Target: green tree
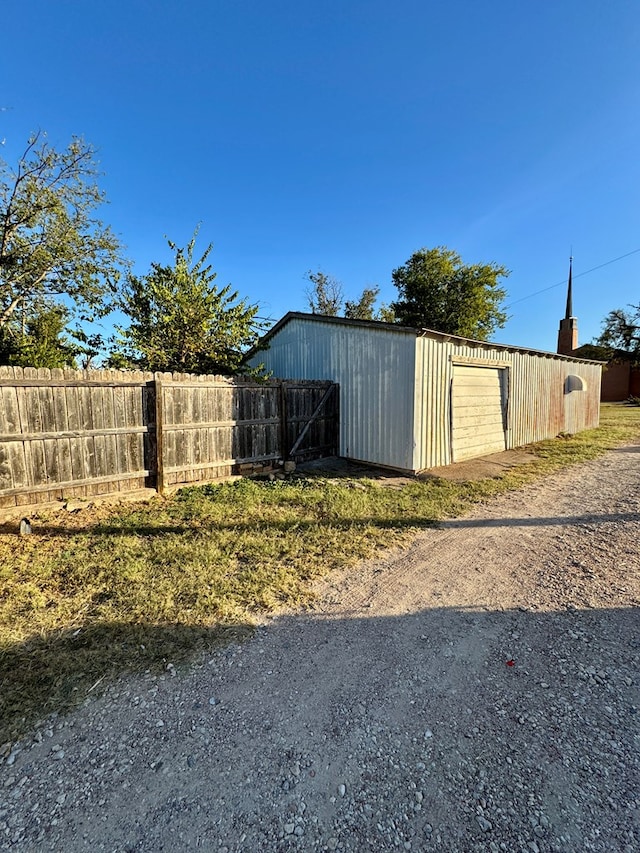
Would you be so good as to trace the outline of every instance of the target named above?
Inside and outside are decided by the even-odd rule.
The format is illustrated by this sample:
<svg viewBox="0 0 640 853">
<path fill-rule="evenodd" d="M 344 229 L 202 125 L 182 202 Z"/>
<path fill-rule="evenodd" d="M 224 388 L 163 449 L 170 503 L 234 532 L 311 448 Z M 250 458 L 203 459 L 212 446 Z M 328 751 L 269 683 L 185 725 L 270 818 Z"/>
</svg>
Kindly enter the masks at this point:
<svg viewBox="0 0 640 853">
<path fill-rule="evenodd" d="M 398 323 L 410 326 L 430 329 L 479 340 L 487 340 L 496 328 L 503 328 L 508 317 L 500 308 L 507 292 L 499 286 L 499 279 L 508 276 L 509 270 L 494 263 L 486 264 L 464 265 L 459 255 L 443 246 L 431 249 L 421 249 L 415 252 L 404 265 L 394 270 L 392 274 L 393 281 L 399 292 L 399 299 L 391 304 Z"/>
<path fill-rule="evenodd" d="M 0 327 L 0 363 L 34 367 L 60 368 L 77 366 L 77 358 L 81 353 L 81 349 L 76 342 L 69 338 L 66 330 L 68 319 L 68 311 L 61 305 L 44 305 L 27 315 L 25 310 L 21 310 L 19 317 L 13 316 L 11 321 Z"/>
<path fill-rule="evenodd" d="M 233 374 L 243 371 L 242 359 L 245 352 L 256 344 L 265 325 L 257 319 L 258 306 L 249 304 L 228 286 L 219 289 L 213 282 L 217 275 L 206 261 L 213 247 L 210 243 L 200 259 L 194 262 L 193 255 L 197 232 L 184 250 L 168 240 L 175 257 L 173 265 L 152 264 L 150 272 L 143 277 L 129 276 L 119 305 L 130 321 L 129 326 L 118 329 L 120 342 L 108 361 L 113 367 L 136 367 L 149 370 L 198 373 Z"/>
<path fill-rule="evenodd" d="M 305 291 L 309 307 L 312 313 L 330 316 L 343 316 L 350 319 L 367 320 L 383 320 L 387 322 L 393 322 L 393 313 L 389 307 L 383 304 L 377 311 L 375 306 L 379 293 L 379 287 L 365 287 L 359 297 L 354 300 L 344 299 L 344 287 L 337 279 L 320 271 L 314 272 L 310 270 L 304 276 L 311 284 Z"/>
<path fill-rule="evenodd" d="M 603 330 L 596 343 L 607 350 L 609 358 L 618 358 L 631 359 L 635 361 L 640 361 L 640 305 L 629 305 L 629 310 L 617 309 L 610 312 L 603 322 Z"/>
<path fill-rule="evenodd" d="M 31 137 L 15 168 L 0 159 L 0 329 L 23 309 L 33 316 L 59 300 L 77 309 L 83 319 L 107 313 L 115 294 L 123 265 L 120 241 L 94 214 L 104 201 L 104 195 L 98 187 L 94 149 L 80 138 L 74 138 L 65 150 L 58 151 L 47 142 L 45 135 L 38 133 Z"/>
<path fill-rule="evenodd" d="M 370 320 L 375 319 L 375 304 L 380 291 L 378 287 L 372 288 L 365 288 L 359 298 L 359 299 L 352 301 L 346 299 L 344 309 L 344 316 L 351 319 Z"/>
<path fill-rule="evenodd" d="M 387 305 L 386 303 L 382 303 L 379 309 L 378 309 L 374 318 L 379 321 L 389 323 L 393 323 L 397 322 L 397 319 L 395 311 L 392 305 Z"/>
</svg>

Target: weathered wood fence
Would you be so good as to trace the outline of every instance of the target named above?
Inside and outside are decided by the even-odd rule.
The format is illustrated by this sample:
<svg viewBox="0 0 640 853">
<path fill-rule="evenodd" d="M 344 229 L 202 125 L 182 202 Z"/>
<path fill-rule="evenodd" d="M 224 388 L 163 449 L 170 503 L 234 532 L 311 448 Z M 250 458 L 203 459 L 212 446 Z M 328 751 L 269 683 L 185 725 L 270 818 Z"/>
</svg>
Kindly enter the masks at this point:
<svg viewBox="0 0 640 853">
<path fill-rule="evenodd" d="M 331 382 L 266 380 L 122 371 L 86 371 L 0 367 L 0 507 L 44 503 L 60 499 L 152 488 L 162 492 L 168 487 L 213 480 L 235 473 L 253 472 L 287 459 L 304 460 L 337 454 L 338 442 L 338 387 Z"/>
</svg>

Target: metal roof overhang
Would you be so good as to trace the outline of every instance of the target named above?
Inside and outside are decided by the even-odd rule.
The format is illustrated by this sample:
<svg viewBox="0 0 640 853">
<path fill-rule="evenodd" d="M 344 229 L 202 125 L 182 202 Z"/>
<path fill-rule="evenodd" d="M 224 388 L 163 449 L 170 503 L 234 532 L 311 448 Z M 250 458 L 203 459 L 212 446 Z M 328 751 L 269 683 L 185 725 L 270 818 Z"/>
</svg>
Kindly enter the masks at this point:
<svg viewBox="0 0 640 853">
<path fill-rule="evenodd" d="M 466 338 L 429 329 L 421 329 L 373 320 L 361 320 L 302 312 L 288 312 L 264 335 L 259 344 L 247 353 L 245 360 L 258 353 L 278 331 L 291 321 L 295 319 L 337 325 L 345 325 L 375 329 L 384 332 L 402 332 L 419 337 L 426 337 L 445 342 L 449 341 L 468 346 L 482 347 L 500 350 L 507 352 L 519 352 L 537 356 L 572 362 L 606 365 L 605 361 L 575 357 L 514 345 L 508 345 Z"/>
</svg>

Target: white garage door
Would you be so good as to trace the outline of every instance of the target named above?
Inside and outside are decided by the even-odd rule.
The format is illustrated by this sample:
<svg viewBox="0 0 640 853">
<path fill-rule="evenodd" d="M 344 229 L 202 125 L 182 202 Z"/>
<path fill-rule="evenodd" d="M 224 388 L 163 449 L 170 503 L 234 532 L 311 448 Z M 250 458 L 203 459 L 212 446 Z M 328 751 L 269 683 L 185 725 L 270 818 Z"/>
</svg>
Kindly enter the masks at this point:
<svg viewBox="0 0 640 853">
<path fill-rule="evenodd" d="M 462 365 L 454 365 L 453 370 L 452 395 L 452 453 L 454 462 L 505 450 L 506 446 L 504 417 L 506 397 L 506 388 L 504 382 L 504 370 L 500 368 Z"/>
</svg>

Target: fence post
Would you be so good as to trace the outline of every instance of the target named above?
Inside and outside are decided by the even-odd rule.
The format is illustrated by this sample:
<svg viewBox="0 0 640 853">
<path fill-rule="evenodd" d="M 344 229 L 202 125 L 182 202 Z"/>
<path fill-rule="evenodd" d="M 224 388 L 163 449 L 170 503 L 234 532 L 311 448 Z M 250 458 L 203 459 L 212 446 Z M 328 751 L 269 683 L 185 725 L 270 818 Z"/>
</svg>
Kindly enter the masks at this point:
<svg viewBox="0 0 640 853">
<path fill-rule="evenodd" d="M 155 395 L 155 413 L 156 435 L 156 489 L 159 494 L 164 494 L 165 485 L 164 481 L 163 440 L 163 391 L 162 382 L 157 373 L 154 375 Z"/>
<path fill-rule="evenodd" d="M 286 385 L 285 381 L 280 381 L 280 401 L 281 415 L 280 430 L 281 456 L 283 461 L 287 461 L 288 457 L 288 434 L 287 413 L 286 390 Z"/>
<path fill-rule="evenodd" d="M 333 437 L 334 441 L 334 456 L 340 456 L 340 387 L 339 383 L 334 383 L 335 390 L 334 399 L 335 404 L 334 409 Z"/>
</svg>

